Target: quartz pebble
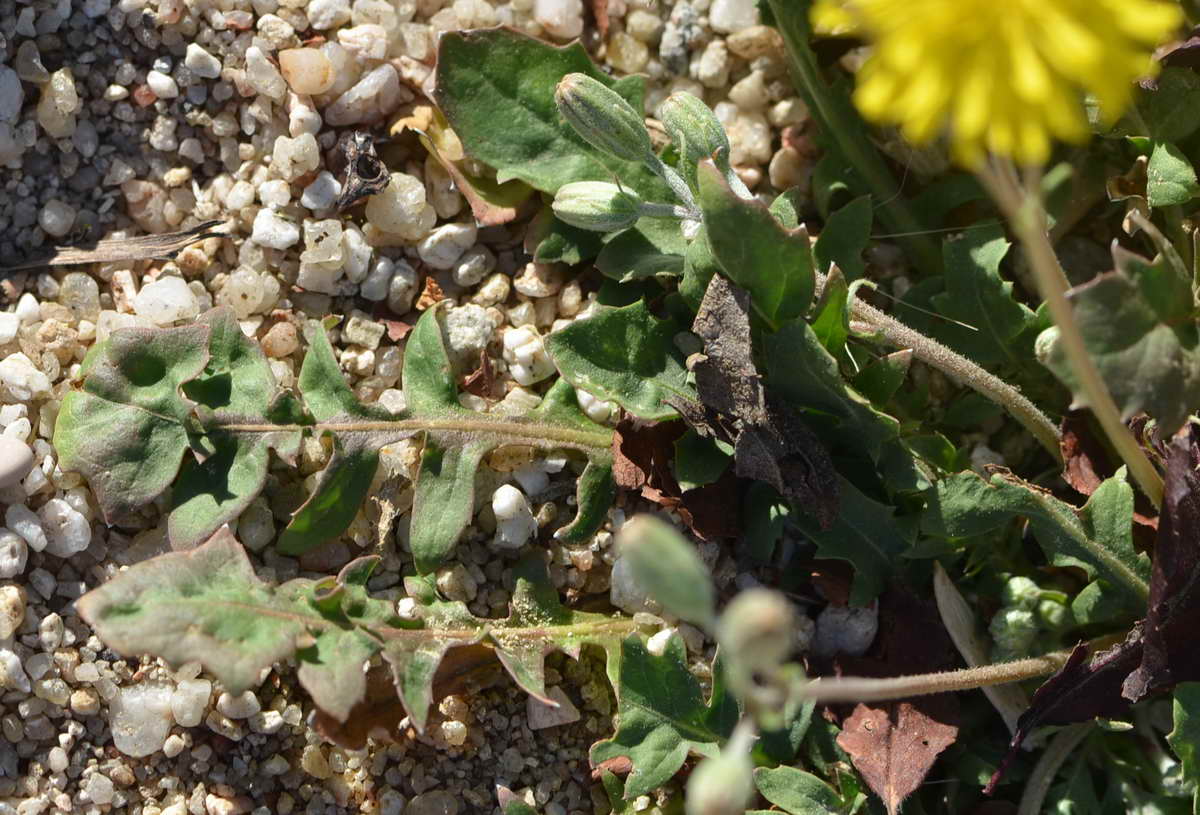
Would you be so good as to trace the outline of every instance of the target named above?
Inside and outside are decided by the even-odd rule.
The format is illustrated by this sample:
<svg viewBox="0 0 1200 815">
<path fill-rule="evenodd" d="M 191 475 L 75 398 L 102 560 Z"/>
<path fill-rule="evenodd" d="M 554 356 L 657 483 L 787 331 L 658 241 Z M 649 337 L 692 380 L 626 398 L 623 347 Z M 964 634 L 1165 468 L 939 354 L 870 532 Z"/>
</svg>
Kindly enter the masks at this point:
<svg viewBox="0 0 1200 815">
<path fill-rule="evenodd" d="M 34 461 L 33 451 L 23 442 L 7 435 L 0 435 L 0 488 L 8 487 L 18 483 L 26 477 L 33 465 Z"/>
<path fill-rule="evenodd" d="M 250 240 L 262 246 L 277 249 L 285 249 L 292 246 L 300 240 L 300 228 L 293 222 L 282 217 L 268 209 L 261 209 L 254 219 Z"/>
<path fill-rule="evenodd" d="M 178 86 L 174 78 L 167 74 L 157 70 L 152 70 L 147 73 L 146 79 L 146 83 L 152 93 L 159 99 L 172 99 L 178 97 L 179 93 Z"/>
<path fill-rule="evenodd" d="M 169 703 L 172 715 L 176 723 L 184 727 L 196 727 L 202 720 L 210 699 L 212 690 L 212 684 L 209 680 L 195 679 L 188 679 L 180 682 L 172 692 Z"/>
<path fill-rule="evenodd" d="M 231 719 L 246 719 L 261 711 L 261 705 L 253 690 L 248 690 L 236 697 L 224 691 L 218 698 L 216 708 L 221 714 Z"/>
<path fill-rule="evenodd" d="M 70 206 L 59 199 L 49 199 L 38 214 L 38 225 L 48 234 L 56 238 L 62 238 L 70 232 L 76 217 L 76 211 Z"/>
<path fill-rule="evenodd" d="M 310 95 L 325 93 L 332 87 L 336 78 L 333 65 L 321 51 L 315 48 L 284 49 L 278 53 L 281 74 L 292 90 L 298 94 Z"/>
<path fill-rule="evenodd" d="M 436 221 L 436 211 L 427 203 L 425 186 L 420 180 L 408 174 L 396 172 L 391 174 L 388 186 L 380 193 L 369 197 L 365 209 L 366 218 L 374 226 L 386 233 L 391 233 L 408 240 L 418 240 L 430 231 Z"/>
<path fill-rule="evenodd" d="M 417 795 L 410 801 L 404 811 L 404 815 L 459 815 L 459 804 L 457 799 L 448 792 L 438 790 Z"/>
<path fill-rule="evenodd" d="M 20 628 L 24 621 L 26 612 L 26 597 L 24 589 L 15 585 L 0 586 L 0 640 L 8 639 Z"/>
<path fill-rule="evenodd" d="M 64 500 L 59 498 L 52 498 L 39 511 L 48 540 L 45 550 L 48 554 L 65 559 L 86 549 L 91 541 L 91 527 L 88 519 Z"/>
<path fill-rule="evenodd" d="M 22 537 L 6 528 L 0 527 L 0 579 L 8 579 L 23 573 L 27 565 L 28 545 Z"/>
<path fill-rule="evenodd" d="M 513 328 L 505 332 L 503 342 L 503 356 L 509 367 L 509 372 L 517 383 L 524 386 L 532 385 L 545 379 L 554 374 L 556 370 L 553 363 L 545 352 L 541 337 L 531 325 Z"/>
<path fill-rule="evenodd" d="M 246 49 L 245 57 L 246 71 L 245 75 L 247 84 L 256 92 L 276 100 L 282 101 L 286 94 L 288 86 L 279 71 L 258 46 L 252 46 Z"/>
<path fill-rule="evenodd" d="M 34 512 L 21 504 L 12 504 L 7 509 L 5 515 L 5 523 L 6 527 L 24 539 L 30 548 L 37 552 L 41 552 L 46 548 L 48 541 L 40 519 Z"/>
<path fill-rule="evenodd" d="M 567 40 L 577 38 L 582 34 L 584 21 L 582 0 L 533 0 L 533 18 L 551 37 L 561 40 Z"/>
<path fill-rule="evenodd" d="M 215 57 L 198 44 L 193 42 L 187 45 L 184 63 L 191 72 L 200 78 L 215 79 L 220 76 L 222 67 L 221 61 Z"/>
<path fill-rule="evenodd" d="M 311 0 L 305 9 L 308 20 L 313 29 L 322 31 L 336 28 L 350 21 L 352 12 L 349 0 Z"/>
<path fill-rule="evenodd" d="M 163 277 L 144 285 L 133 301 L 134 312 L 157 325 L 165 326 L 180 320 L 189 320 L 198 316 L 200 310 L 196 295 L 182 278 L 174 277 Z"/>
<path fill-rule="evenodd" d="M 24 93 L 18 72 L 4 65 L 0 65 L 0 122 L 17 122 L 24 99 Z"/>
<path fill-rule="evenodd" d="M 513 550 L 521 548 L 538 528 L 525 495 L 514 486 L 506 484 L 496 489 L 492 498 L 492 508 L 497 524 L 492 544 L 495 548 Z"/>
<path fill-rule="evenodd" d="M 552 706 L 532 696 L 527 696 L 527 718 L 529 730 L 540 730 L 572 723 L 581 720 L 581 714 L 559 685 L 548 690 L 547 695 L 558 706 Z"/>
<path fill-rule="evenodd" d="M 82 789 L 92 803 L 103 806 L 111 803 L 114 796 L 114 784 L 110 778 L 100 773 L 94 773 L 82 784 Z"/>
<path fill-rule="evenodd" d="M 394 111 L 401 103 L 411 100 L 412 95 L 401 87 L 399 74 L 391 64 L 385 63 L 366 73 L 356 84 L 339 96 L 337 100 L 325 109 L 324 116 L 326 123 L 333 126 L 342 126 L 350 124 L 375 121 Z"/>
<path fill-rule="evenodd" d="M 730 33 L 758 25 L 760 21 L 756 0 L 713 0 L 709 12 L 709 22 L 712 29 L 722 33 Z"/>
<path fill-rule="evenodd" d="M 429 266 L 436 269 L 452 269 L 467 249 L 475 243 L 477 235 L 477 229 L 474 223 L 452 223 L 438 227 L 419 243 L 417 248 L 419 257 Z"/>
<path fill-rule="evenodd" d="M 108 711 L 114 746 L 125 755 L 135 758 L 142 758 L 153 754 L 162 748 L 170 729 L 172 721 L 172 688 L 168 683 L 146 681 L 139 684 L 123 687 L 109 700 Z"/>
</svg>

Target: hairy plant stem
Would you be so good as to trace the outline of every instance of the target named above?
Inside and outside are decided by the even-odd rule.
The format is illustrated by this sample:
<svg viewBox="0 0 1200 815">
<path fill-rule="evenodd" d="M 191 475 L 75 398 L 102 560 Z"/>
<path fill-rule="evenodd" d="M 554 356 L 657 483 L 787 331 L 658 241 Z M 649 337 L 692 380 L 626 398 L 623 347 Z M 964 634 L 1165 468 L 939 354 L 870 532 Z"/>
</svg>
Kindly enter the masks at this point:
<svg viewBox="0 0 1200 815">
<path fill-rule="evenodd" d="M 215 424 L 205 427 L 206 431 L 221 431 L 233 433 L 272 433 L 308 430 L 348 433 L 361 432 L 401 433 L 410 432 L 453 433 L 478 435 L 485 434 L 500 438 L 510 444 L 522 444 L 540 448 L 571 448 L 585 451 L 608 450 L 612 443 L 612 431 L 593 432 L 531 422 L 522 422 L 509 419 L 489 419 L 481 417 L 470 419 L 398 419 L 394 421 L 364 421 L 326 422 L 310 425 L 288 424 Z"/>
<path fill-rule="evenodd" d="M 1055 776 L 1062 765 L 1075 749 L 1092 730 L 1094 726 L 1092 722 L 1084 722 L 1069 726 L 1058 732 L 1048 744 L 1027 781 L 1021 797 L 1017 815 L 1039 815 L 1042 811 L 1042 805 Z"/>
<path fill-rule="evenodd" d="M 825 81 L 809 43 L 810 32 L 808 17 L 811 0 L 767 0 L 790 56 L 794 84 L 804 96 L 822 131 L 863 181 L 875 200 L 880 217 L 920 271 L 926 275 L 942 269 L 942 258 L 938 245 L 927 236 L 925 228 L 900 197 L 900 189 L 890 170 L 869 138 L 867 126 L 858 114 L 846 92 Z"/>
<path fill-rule="evenodd" d="M 1067 295 L 1070 285 L 1047 235 L 1045 209 L 1037 193 L 1038 184 L 1020 181 L 1011 162 L 996 160 L 977 171 L 977 176 L 1005 215 L 1016 236 L 1024 246 L 1041 296 L 1059 330 L 1059 340 L 1068 362 L 1086 401 L 1139 487 L 1156 508 L 1161 506 L 1163 491 L 1162 478 L 1123 421 L 1118 409 L 1086 347 Z"/>
<path fill-rule="evenodd" d="M 1026 397 L 1017 389 L 987 371 L 972 361 L 888 315 L 854 297 L 850 303 L 851 314 L 890 344 L 902 349 L 910 349 L 916 357 L 932 367 L 965 384 L 1003 407 L 1032 434 L 1055 459 L 1061 462 L 1060 435 L 1057 427 Z M 816 276 L 816 296 L 819 297 L 826 283 L 826 276 L 818 272 Z"/>
<path fill-rule="evenodd" d="M 979 689 L 989 686 L 1021 681 L 1054 673 L 1066 663 L 1073 649 L 1052 652 L 1041 656 L 957 670 L 888 678 L 844 677 L 824 677 L 812 680 L 801 692 L 804 698 L 822 703 L 886 701 L 939 693 Z M 1124 636 L 1113 635 L 1095 639 L 1088 644 L 1093 651 L 1122 641 Z"/>
</svg>

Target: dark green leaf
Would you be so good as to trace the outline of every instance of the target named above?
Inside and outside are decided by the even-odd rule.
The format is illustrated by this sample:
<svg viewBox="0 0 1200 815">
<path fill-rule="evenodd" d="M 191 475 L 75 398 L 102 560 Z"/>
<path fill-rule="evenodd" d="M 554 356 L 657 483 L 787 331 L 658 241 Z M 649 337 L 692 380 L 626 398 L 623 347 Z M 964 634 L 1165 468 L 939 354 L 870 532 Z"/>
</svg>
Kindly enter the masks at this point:
<svg viewBox="0 0 1200 815">
<path fill-rule="evenodd" d="M 596 262 L 597 269 L 607 277 L 622 282 L 644 278 L 660 274 L 681 275 L 684 270 L 684 256 L 688 246 L 680 231 L 680 221 L 669 218 L 642 218 L 636 225 L 612 237 L 600 252 Z"/>
<path fill-rule="evenodd" d="M 552 193 L 568 182 L 586 180 L 610 181 L 616 178 L 648 200 L 671 200 L 668 187 L 643 164 L 620 159 L 597 150 L 584 142 L 560 116 L 554 98 L 555 85 L 568 73 L 584 73 L 617 91 L 637 110 L 643 110 L 643 82 L 637 76 L 615 82 L 593 64 L 579 43 L 556 48 L 506 28 L 448 32 L 440 39 L 434 98 L 463 144 L 468 155 L 495 168 L 499 182 L 517 178 L 542 191 Z"/>
<path fill-rule="evenodd" d="M 1147 184 L 1146 193 L 1147 201 L 1152 208 L 1181 205 L 1188 202 L 1200 194 L 1200 186 L 1197 182 L 1196 172 L 1187 158 L 1177 146 L 1169 142 L 1155 141 L 1151 153 L 1147 169 Z"/>
<path fill-rule="evenodd" d="M 828 273 L 832 265 L 837 265 L 848 281 L 856 281 L 866 273 L 862 255 L 868 244 L 873 220 L 872 198 L 867 195 L 855 199 L 830 215 L 813 248 L 818 271 Z"/>
<path fill-rule="evenodd" d="M 763 563 L 769 562 L 780 539 L 791 513 L 790 505 L 773 488 L 762 482 L 753 482 L 747 490 L 742 508 L 743 542 L 749 555 L 756 560 Z"/>
<path fill-rule="evenodd" d="M 815 776 L 792 767 L 778 767 L 774 769 L 758 768 L 755 772 L 755 782 L 759 791 L 770 802 L 792 815 L 827 815 L 846 812 L 835 790 Z"/>
<path fill-rule="evenodd" d="M 530 225 L 526 240 L 527 248 L 532 244 L 535 261 L 542 263 L 553 263 L 558 262 L 574 265 L 598 256 L 604 244 L 602 233 L 586 230 L 569 225 L 554 217 L 549 207 L 545 207 Z"/>
<path fill-rule="evenodd" d="M 676 453 L 673 466 L 676 479 L 683 490 L 693 489 L 715 482 L 729 466 L 733 452 L 732 447 L 715 439 L 702 437 L 690 428 L 674 445 Z"/>
<path fill-rule="evenodd" d="M 693 398 L 681 352 L 675 347 L 674 336 L 683 329 L 675 323 L 652 316 L 643 300 L 629 306 L 606 310 L 585 320 L 580 320 L 546 337 L 544 346 L 564 378 L 573 385 L 602 399 L 614 401 L 635 415 L 650 419 L 674 418 L 675 410 L 666 403 L 669 398 L 681 395 Z"/>
<path fill-rule="evenodd" d="M 1174 728 L 1167 738 L 1172 748 L 1182 765 L 1184 779 L 1197 787 L 1194 796 L 1193 812 L 1200 812 L 1200 682 L 1190 682 L 1181 684 L 1175 688 L 1173 700 L 1173 716 Z"/>
<path fill-rule="evenodd" d="M 825 349 L 836 356 L 842 352 L 849 334 L 849 312 L 850 290 L 839 267 L 834 266 L 828 276 L 820 297 L 814 309 L 815 314 L 811 323 L 812 329 Z"/>
</svg>

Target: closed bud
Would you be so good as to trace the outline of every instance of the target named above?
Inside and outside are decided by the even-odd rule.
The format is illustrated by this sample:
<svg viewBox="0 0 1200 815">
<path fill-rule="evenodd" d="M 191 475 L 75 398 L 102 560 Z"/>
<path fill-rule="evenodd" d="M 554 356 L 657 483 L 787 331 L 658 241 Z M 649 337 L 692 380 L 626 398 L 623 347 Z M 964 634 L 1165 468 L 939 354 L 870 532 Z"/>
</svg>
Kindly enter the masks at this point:
<svg viewBox="0 0 1200 815">
<path fill-rule="evenodd" d="M 685 805 L 687 815 L 743 815 L 754 791 L 752 764 L 748 753 L 732 754 L 727 751 L 716 757 L 703 760 L 692 773 L 687 783 Z"/>
<path fill-rule="evenodd" d="M 635 193 L 625 190 L 613 183 L 590 181 L 565 183 L 556 193 L 552 208 L 556 216 L 565 223 L 586 230 L 602 232 L 615 232 L 631 226 L 639 219 L 640 199 Z"/>
<path fill-rule="evenodd" d="M 583 139 L 598 149 L 623 159 L 640 162 L 654 156 L 651 141 L 642 116 L 621 96 L 597 80 L 581 73 L 573 73 L 565 76 L 559 83 L 555 92 L 556 103 L 563 116 Z"/>
<path fill-rule="evenodd" d="M 741 592 L 726 608 L 717 625 L 716 638 L 730 665 L 732 672 L 740 676 L 749 677 L 756 673 L 772 673 L 782 664 L 794 648 L 796 639 L 796 622 L 795 613 L 788 600 L 779 593 L 768 589 L 756 588 Z"/>
<path fill-rule="evenodd" d="M 680 92 L 672 95 L 659 106 L 658 117 L 681 155 L 681 161 L 689 177 L 694 176 L 696 164 L 700 161 L 712 157 L 719 151 L 729 152 L 730 144 L 726 131 L 711 109 L 699 98 L 690 93 Z"/>
</svg>

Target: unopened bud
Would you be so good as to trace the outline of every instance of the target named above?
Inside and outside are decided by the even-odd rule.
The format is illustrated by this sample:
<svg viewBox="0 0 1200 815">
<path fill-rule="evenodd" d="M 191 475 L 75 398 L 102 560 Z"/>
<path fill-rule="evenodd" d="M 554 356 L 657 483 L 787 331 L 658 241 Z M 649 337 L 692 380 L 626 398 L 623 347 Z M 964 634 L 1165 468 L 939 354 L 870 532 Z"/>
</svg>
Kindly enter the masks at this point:
<svg viewBox="0 0 1200 815">
<path fill-rule="evenodd" d="M 703 760 L 692 773 L 687 783 L 685 805 L 687 815 L 743 815 L 753 793 L 753 767 L 748 753 L 731 754 L 724 751 L 720 756 Z"/>
<path fill-rule="evenodd" d="M 556 216 L 565 223 L 586 230 L 601 232 L 615 232 L 631 226 L 639 219 L 640 198 L 634 193 L 609 182 L 582 181 L 565 184 L 556 193 L 552 208 Z"/>
<path fill-rule="evenodd" d="M 690 93 L 680 92 L 672 95 L 659 106 L 658 117 L 681 155 L 681 163 L 689 177 L 694 177 L 696 164 L 703 159 L 711 158 L 719 151 L 727 152 L 730 148 L 730 143 L 725 129 L 714 113 L 701 99 Z"/>
<path fill-rule="evenodd" d="M 784 662 L 795 646 L 795 613 L 788 600 L 780 593 L 766 589 L 756 588 L 743 591 L 732 601 L 721 616 L 716 631 L 716 637 L 734 672 L 743 676 L 772 672 Z"/>
<path fill-rule="evenodd" d="M 641 162 L 654 155 L 651 141 L 642 116 L 621 96 L 597 80 L 581 73 L 573 73 L 565 76 L 556 87 L 555 96 L 559 111 L 583 139 L 598 149 L 623 159 Z"/>
</svg>

